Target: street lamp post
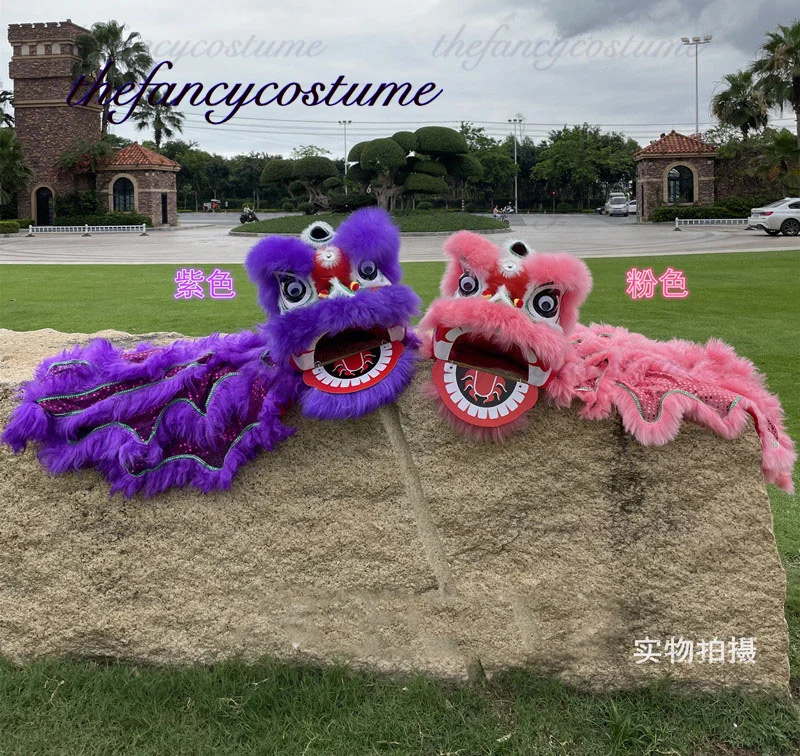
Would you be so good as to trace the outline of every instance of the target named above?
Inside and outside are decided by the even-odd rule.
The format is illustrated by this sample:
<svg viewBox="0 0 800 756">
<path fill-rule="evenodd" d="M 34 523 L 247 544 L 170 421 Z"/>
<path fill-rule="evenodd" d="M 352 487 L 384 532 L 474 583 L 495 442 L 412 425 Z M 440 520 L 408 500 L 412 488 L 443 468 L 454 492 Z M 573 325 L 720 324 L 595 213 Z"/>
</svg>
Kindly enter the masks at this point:
<svg viewBox="0 0 800 756">
<path fill-rule="evenodd" d="M 345 195 L 347 195 L 348 191 L 346 180 L 348 169 L 347 141 L 347 126 L 353 123 L 351 120 L 339 120 L 338 123 L 343 126 L 344 130 L 344 168 L 345 180 L 344 185 Z"/>
<path fill-rule="evenodd" d="M 514 128 L 514 158 L 515 166 L 517 166 L 517 124 L 522 124 L 523 119 L 519 117 L 516 117 L 511 119 L 507 119 L 510 124 L 513 124 Z M 514 201 L 515 213 L 518 213 L 518 176 L 515 172 L 514 181 Z"/>
<path fill-rule="evenodd" d="M 693 36 L 692 38 L 684 37 L 681 38 L 682 43 L 687 46 L 691 45 L 695 46 L 695 53 L 696 105 L 696 134 L 700 134 L 699 123 L 699 46 L 702 44 L 709 44 L 712 40 L 712 35 L 709 34 L 702 37 L 698 36 Z"/>
</svg>

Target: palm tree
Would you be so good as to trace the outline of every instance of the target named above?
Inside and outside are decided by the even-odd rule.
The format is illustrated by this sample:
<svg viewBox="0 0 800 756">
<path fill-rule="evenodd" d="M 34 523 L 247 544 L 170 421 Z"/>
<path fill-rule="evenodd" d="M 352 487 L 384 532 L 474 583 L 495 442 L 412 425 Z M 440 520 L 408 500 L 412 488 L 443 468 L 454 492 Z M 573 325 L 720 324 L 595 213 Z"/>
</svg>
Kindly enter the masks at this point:
<svg viewBox="0 0 800 756">
<path fill-rule="evenodd" d="M 794 194 L 800 190 L 800 146 L 797 145 L 795 137 L 789 130 L 784 128 L 779 132 L 769 131 L 772 138 L 765 146 L 762 154 L 756 164 L 756 170 L 763 175 L 770 181 L 778 181 L 784 188 L 786 192 Z"/>
<path fill-rule="evenodd" d="M 0 128 L 0 205 L 9 203 L 14 193 L 22 189 L 27 185 L 28 179 L 32 174 L 31 169 L 27 166 L 21 146 L 15 135 L 14 128 Z"/>
<path fill-rule="evenodd" d="M 766 40 L 760 50 L 760 57 L 752 63 L 751 69 L 759 78 L 759 85 L 763 90 L 769 104 L 783 108 L 787 104 L 791 104 L 796 116 L 796 142 L 800 149 L 800 20 L 794 20 L 790 26 L 779 24 L 776 31 L 766 33 Z"/>
<path fill-rule="evenodd" d="M 0 127 L 13 127 L 15 120 L 13 115 L 5 112 L 5 108 L 6 104 L 13 106 L 13 92 L 6 90 L 2 90 L 0 93 Z"/>
<path fill-rule="evenodd" d="M 752 71 L 739 71 L 732 74 L 728 74 L 723 77 L 727 87 L 712 97 L 711 106 L 713 114 L 722 123 L 739 129 L 745 139 L 751 130 L 760 130 L 766 128 L 768 121 L 768 105 L 767 100 L 762 90 L 756 86 Z"/>
<path fill-rule="evenodd" d="M 143 79 L 153 65 L 153 60 L 146 45 L 138 32 L 131 32 L 125 36 L 125 25 L 113 20 L 93 24 L 90 35 L 81 35 L 77 40 L 81 59 L 73 72 L 75 76 L 96 77 L 109 61 L 113 61 L 105 77 L 112 90 L 116 90 L 123 84 Z M 107 100 L 103 107 L 102 128 L 103 136 L 107 132 L 109 104 Z"/>
<path fill-rule="evenodd" d="M 171 106 L 160 102 L 154 105 L 150 105 L 146 98 L 143 98 L 132 116 L 136 129 L 140 131 L 152 128 L 154 132 L 154 140 L 156 147 L 159 152 L 163 138 L 170 139 L 178 132 L 182 132 L 183 123 L 185 118 L 184 114 L 176 110 Z"/>
</svg>

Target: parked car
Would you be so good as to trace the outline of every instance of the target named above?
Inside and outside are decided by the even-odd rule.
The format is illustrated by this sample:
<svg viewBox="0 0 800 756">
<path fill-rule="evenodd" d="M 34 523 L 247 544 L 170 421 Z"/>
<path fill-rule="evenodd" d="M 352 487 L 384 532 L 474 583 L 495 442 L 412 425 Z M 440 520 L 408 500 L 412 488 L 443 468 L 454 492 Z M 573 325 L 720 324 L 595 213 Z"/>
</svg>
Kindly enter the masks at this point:
<svg viewBox="0 0 800 756">
<path fill-rule="evenodd" d="M 599 214 L 604 214 L 605 210 L 604 206 L 600 206 L 600 207 L 595 208 L 594 213 Z"/>
<path fill-rule="evenodd" d="M 625 194 L 619 193 L 620 194 L 611 193 L 605 205 L 605 213 L 611 216 L 617 215 L 628 216 L 628 200 Z"/>
<path fill-rule="evenodd" d="M 627 204 L 627 209 L 629 214 L 634 214 L 634 216 L 637 212 L 637 201 L 635 200 L 630 200 Z"/>
<path fill-rule="evenodd" d="M 781 233 L 787 236 L 796 236 L 800 231 L 800 198 L 785 198 L 764 207 L 751 209 L 747 227 L 760 229 L 771 235 L 775 236 Z"/>
</svg>

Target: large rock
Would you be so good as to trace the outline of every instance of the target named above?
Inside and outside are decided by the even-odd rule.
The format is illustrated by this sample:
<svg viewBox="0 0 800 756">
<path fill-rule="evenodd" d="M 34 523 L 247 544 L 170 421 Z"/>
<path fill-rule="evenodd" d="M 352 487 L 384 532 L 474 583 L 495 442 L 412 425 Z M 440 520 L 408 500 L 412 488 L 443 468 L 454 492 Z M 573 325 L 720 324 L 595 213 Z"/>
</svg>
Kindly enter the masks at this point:
<svg viewBox="0 0 800 756">
<path fill-rule="evenodd" d="M 241 471 L 231 491 L 208 496 L 181 489 L 149 500 L 108 498 L 108 484 L 93 470 L 52 478 L 41 468 L 31 450 L 16 458 L 3 446 L 0 479 L 0 655 L 20 662 L 42 656 L 111 656 L 158 663 L 209 663 L 236 655 L 251 660 L 263 655 L 349 663 L 385 671 L 418 669 L 451 679 L 523 664 L 588 689 L 630 688 L 669 674 L 686 687 L 788 690 L 788 635 L 783 613 L 785 579 L 775 545 L 769 503 L 761 476 L 759 443 L 753 429 L 731 442 L 690 424 L 668 447 L 643 448 L 622 430 L 619 421 L 583 422 L 575 412 L 536 406 L 526 430 L 502 445 L 478 444 L 450 431 L 420 389 L 429 372 L 425 368 L 397 405 L 354 422 L 314 422 L 289 414 L 298 431 L 276 454 L 263 454 Z M 6 425 L 14 390 L 42 358 L 88 336 L 42 331 L 21 334 L 0 330 L 0 424 Z M 754 638 L 755 662 L 726 658 L 724 662 L 637 662 L 635 641 L 650 638 L 664 643 L 674 635 L 694 642 Z M 126 346 L 146 337 L 107 332 L 102 335 Z"/>
</svg>

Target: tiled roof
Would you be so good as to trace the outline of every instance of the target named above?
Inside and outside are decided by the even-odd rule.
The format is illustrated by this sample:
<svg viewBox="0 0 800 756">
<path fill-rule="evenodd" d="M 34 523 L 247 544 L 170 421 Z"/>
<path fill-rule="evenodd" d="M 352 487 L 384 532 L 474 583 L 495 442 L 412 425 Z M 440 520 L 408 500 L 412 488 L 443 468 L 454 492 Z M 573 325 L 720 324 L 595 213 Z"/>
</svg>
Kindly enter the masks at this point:
<svg viewBox="0 0 800 756">
<path fill-rule="evenodd" d="M 673 130 L 660 139 L 653 142 L 644 148 L 635 152 L 633 156 L 656 155 L 685 154 L 708 153 L 716 153 L 716 148 L 704 142 L 700 138 L 680 134 Z"/>
<path fill-rule="evenodd" d="M 109 164 L 117 166 L 162 166 L 166 168 L 171 168 L 180 167 L 180 164 L 141 145 L 135 142 L 120 149 L 114 156 L 109 159 Z"/>
</svg>

